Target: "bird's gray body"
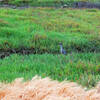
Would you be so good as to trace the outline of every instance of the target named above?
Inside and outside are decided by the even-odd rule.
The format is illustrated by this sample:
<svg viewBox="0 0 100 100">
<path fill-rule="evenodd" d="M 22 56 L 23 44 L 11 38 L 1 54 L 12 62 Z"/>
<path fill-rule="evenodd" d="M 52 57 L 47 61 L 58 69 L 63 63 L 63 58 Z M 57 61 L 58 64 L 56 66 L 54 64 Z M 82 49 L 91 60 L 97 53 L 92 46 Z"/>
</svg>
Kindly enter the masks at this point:
<svg viewBox="0 0 100 100">
<path fill-rule="evenodd" d="M 66 53 L 66 52 L 63 48 L 62 44 L 60 44 L 60 53 L 65 55 Z"/>
</svg>

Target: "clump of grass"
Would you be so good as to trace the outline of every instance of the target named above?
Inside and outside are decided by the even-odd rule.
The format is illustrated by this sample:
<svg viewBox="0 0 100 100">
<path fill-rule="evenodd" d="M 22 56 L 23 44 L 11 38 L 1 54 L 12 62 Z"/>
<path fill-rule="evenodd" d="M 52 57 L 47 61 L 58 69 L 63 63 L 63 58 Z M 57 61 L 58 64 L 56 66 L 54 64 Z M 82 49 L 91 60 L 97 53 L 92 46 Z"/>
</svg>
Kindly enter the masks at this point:
<svg viewBox="0 0 100 100">
<path fill-rule="evenodd" d="M 78 82 L 78 83 L 83 85 L 84 86 L 88 86 L 86 87 L 90 88 L 96 85 L 96 84 L 100 79 L 100 70 L 99 65 L 100 59 L 100 54 L 88 53 L 79 53 L 81 54 L 75 53 L 71 53 L 73 54 L 68 54 L 67 56 L 59 55 L 52 55 L 48 54 L 38 55 L 27 55 L 23 56 L 19 55 L 12 55 L 2 60 L 0 60 L 0 81 L 6 82 L 10 82 L 16 78 L 19 77 L 24 77 L 25 80 L 28 80 L 32 78 L 33 76 L 38 75 L 44 77 L 49 77 L 56 80 L 62 81 L 66 79 L 71 81 Z"/>
<path fill-rule="evenodd" d="M 35 9 L 29 8 L 31 9 L 25 9 L 21 10 L 15 9 L 17 10 L 9 9 L 0 9 L 0 49 L 4 50 L 11 49 L 17 49 L 24 48 L 29 49 L 34 48 L 34 50 L 38 53 L 45 53 L 43 52 L 52 53 L 59 53 L 59 42 L 62 42 L 64 47 L 68 53 L 73 51 L 76 52 L 98 52 L 100 51 L 100 47 L 99 34 L 100 28 L 98 28 L 100 24 L 99 23 L 99 19 L 100 19 L 99 15 L 100 11 L 98 10 L 95 11 L 97 12 L 88 11 L 87 9 L 82 10 L 82 11 L 78 9 L 79 10 L 69 9 L 65 10 L 59 9 L 57 10 L 53 8 L 33 8 Z"/>
</svg>

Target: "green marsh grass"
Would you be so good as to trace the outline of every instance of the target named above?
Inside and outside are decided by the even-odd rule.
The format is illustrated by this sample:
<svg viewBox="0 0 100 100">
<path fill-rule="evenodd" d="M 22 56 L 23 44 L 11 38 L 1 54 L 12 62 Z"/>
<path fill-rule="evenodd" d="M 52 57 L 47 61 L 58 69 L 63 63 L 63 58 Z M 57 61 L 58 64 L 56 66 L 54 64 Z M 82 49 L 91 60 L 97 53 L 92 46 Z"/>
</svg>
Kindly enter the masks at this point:
<svg viewBox="0 0 100 100">
<path fill-rule="evenodd" d="M 73 51 L 82 52 L 99 52 L 100 50 L 100 38 L 99 40 L 100 34 L 100 22 L 99 24 L 100 16 L 100 11 L 97 9 L 82 9 L 84 10 L 76 9 L 64 9 L 44 8 L 32 8 L 20 10 L 18 9 L 6 9 L 2 8 L 1 10 L 0 8 L 0 49 L 5 50 L 23 48 L 34 48 L 38 53 L 41 52 L 56 53 L 54 52 L 58 53 L 59 51 L 59 42 L 62 42 L 64 46 L 65 49 L 69 52 Z"/>
<path fill-rule="evenodd" d="M 44 77 L 49 77 L 56 80 L 62 81 L 66 79 L 72 81 L 77 82 L 83 86 L 86 86 L 90 88 L 96 85 L 97 82 L 100 81 L 100 27 L 100 22 L 99 24 L 100 16 L 100 11 L 97 9 L 61 9 L 47 8 L 39 8 L 19 9 L 7 9 L 1 8 L 0 11 L 0 51 L 6 51 L 12 49 L 18 49 L 22 48 L 29 49 L 34 48 L 37 53 L 37 54 L 35 55 L 24 55 L 26 56 L 18 55 L 12 55 L 4 59 L 0 59 L 0 81 L 3 82 L 10 82 L 14 80 L 15 78 L 20 77 L 24 77 L 26 81 L 27 80 L 31 79 L 33 76 L 38 75 Z M 59 53 L 59 42 L 62 42 L 65 50 L 67 51 L 67 56 L 54 54 L 55 53 Z M 38 53 L 45 53 L 47 54 L 39 55 Z M 73 53 L 68 53 L 70 52 L 75 52 Z"/>
<path fill-rule="evenodd" d="M 38 75 L 42 77 L 49 77 L 55 80 L 61 81 L 65 80 L 77 82 L 78 83 L 89 88 L 90 88 L 96 85 L 99 80 L 100 82 L 100 53 L 97 54 L 93 53 L 74 53 L 70 54 L 66 55 L 68 56 L 60 55 L 45 54 L 41 55 L 26 55 L 24 56 L 15 54 L 5 58 L 6 59 L 0 60 L 0 81 L 5 82 L 10 82 L 16 78 L 23 77 L 24 77 L 25 80 L 28 80 L 32 78 L 33 76 Z"/>
</svg>

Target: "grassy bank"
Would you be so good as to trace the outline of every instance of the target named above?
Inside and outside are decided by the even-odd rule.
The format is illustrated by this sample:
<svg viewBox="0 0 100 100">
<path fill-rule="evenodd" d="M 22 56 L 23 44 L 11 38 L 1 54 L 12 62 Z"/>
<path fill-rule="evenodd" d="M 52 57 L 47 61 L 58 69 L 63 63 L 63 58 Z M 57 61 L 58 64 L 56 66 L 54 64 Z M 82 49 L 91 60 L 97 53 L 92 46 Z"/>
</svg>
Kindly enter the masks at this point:
<svg viewBox="0 0 100 100">
<path fill-rule="evenodd" d="M 9 82 L 10 82 L 16 78 L 19 77 L 24 77 L 26 81 L 27 80 L 31 79 L 33 76 L 38 75 L 43 77 L 47 77 L 48 76 L 53 79 L 57 80 L 62 81 L 65 79 L 76 82 L 82 85 L 82 86 L 86 86 L 90 88 L 91 87 L 95 86 L 98 81 L 100 81 L 100 53 L 96 54 L 92 53 L 83 53 L 79 54 L 77 53 L 73 53 L 71 54 L 66 55 L 68 56 L 58 55 L 49 55 L 51 54 L 35 55 L 24 56 L 18 55 L 12 55 L 2 60 L 0 60 L 0 81 Z"/>
<path fill-rule="evenodd" d="M 41 0 L 43 1 L 39 0 L 6 0 L 0 4 L 6 4 L 19 6 L 24 5 L 36 6 L 40 6 L 43 7 L 45 6 L 50 7 L 48 6 L 55 7 L 59 6 L 57 7 L 61 6 L 62 3 L 61 4 L 61 0 Z M 63 2 L 69 4 L 70 2 L 70 4 L 74 1 L 72 0 L 64 0 Z"/>
<path fill-rule="evenodd" d="M 100 81 L 100 31 L 100 22 L 99 24 L 100 16 L 100 10 L 96 9 L 65 9 L 43 8 L 37 8 L 21 9 L 23 10 L 17 9 L 12 9 L 8 8 L 8 9 L 1 8 L 0 11 L 0 55 L 2 51 L 14 50 L 23 49 L 31 49 L 36 51 L 37 53 L 36 55 L 28 55 L 24 56 L 20 55 L 12 55 L 2 60 L 0 58 L 0 81 L 5 82 L 10 82 L 16 78 L 19 77 L 24 77 L 26 81 L 27 80 L 32 78 L 33 76 L 38 75 L 45 77 L 49 76 L 50 78 L 62 81 L 67 78 L 68 80 L 76 82 L 83 85 L 83 86 L 92 87 L 99 81 Z M 53 55 L 53 53 L 59 53 L 59 42 L 62 42 L 65 50 L 67 51 L 67 55 L 66 56 L 60 55 Z M 39 55 L 38 53 L 51 53 L 52 54 L 47 54 Z M 68 53 L 70 52 L 75 52 L 73 53 Z"/>
<path fill-rule="evenodd" d="M 26 5 L 35 6 L 39 6 L 37 7 L 41 6 L 39 7 L 46 7 L 44 6 L 50 7 L 48 6 L 53 7 L 59 7 L 63 4 L 67 4 L 68 6 L 72 6 L 74 3 L 75 2 L 83 1 L 88 2 L 92 2 L 97 3 L 95 2 L 100 2 L 99 0 L 4 0 L 4 1 L 0 3 L 2 4 L 6 4 L 20 6 Z"/>
<path fill-rule="evenodd" d="M 46 52 L 52 53 L 59 52 L 59 42 L 62 42 L 64 46 L 64 47 L 67 51 L 68 52 L 76 51 L 81 52 L 99 52 L 100 50 L 100 27 L 99 19 L 100 21 L 100 11 L 96 9 L 85 9 L 81 10 L 77 9 L 64 9 L 44 8 L 36 8 L 32 9 L 32 8 L 20 10 L 16 9 L 6 9 L 2 8 L 1 10 L 0 8 L 0 50 L 4 50 L 4 51 L 12 49 L 29 48 L 34 48 L 37 53 Z"/>
</svg>

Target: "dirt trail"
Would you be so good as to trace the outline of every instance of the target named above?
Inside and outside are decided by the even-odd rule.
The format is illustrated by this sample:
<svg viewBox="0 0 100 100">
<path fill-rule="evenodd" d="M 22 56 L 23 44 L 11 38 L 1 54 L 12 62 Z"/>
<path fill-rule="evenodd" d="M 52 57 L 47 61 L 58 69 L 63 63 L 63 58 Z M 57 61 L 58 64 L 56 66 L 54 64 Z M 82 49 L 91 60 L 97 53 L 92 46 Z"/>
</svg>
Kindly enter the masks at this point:
<svg viewBox="0 0 100 100">
<path fill-rule="evenodd" d="M 88 91 L 84 91 L 86 90 L 84 89 L 80 86 L 75 83 L 71 82 L 63 82 L 59 83 L 58 81 L 52 81 L 48 78 L 46 78 L 42 79 L 36 76 L 37 77 L 35 77 L 30 81 L 26 82 L 22 82 L 23 79 L 16 79 L 13 83 L 4 85 L 5 84 L 0 84 L 0 86 L 3 88 L 0 88 L 0 100 L 100 100 L 100 84 L 98 84 L 95 88 Z"/>
</svg>

